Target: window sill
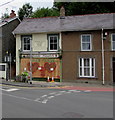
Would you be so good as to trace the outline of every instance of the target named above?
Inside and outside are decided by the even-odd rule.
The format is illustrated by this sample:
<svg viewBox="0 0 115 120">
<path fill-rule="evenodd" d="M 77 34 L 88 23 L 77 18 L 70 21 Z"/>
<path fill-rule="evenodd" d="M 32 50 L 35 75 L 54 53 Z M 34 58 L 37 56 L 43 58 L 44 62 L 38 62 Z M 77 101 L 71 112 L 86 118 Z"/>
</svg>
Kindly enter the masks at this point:
<svg viewBox="0 0 115 120">
<path fill-rule="evenodd" d="M 91 52 L 93 50 L 81 50 L 81 52 Z"/>
<path fill-rule="evenodd" d="M 60 50 L 47 50 L 50 52 L 58 52 Z"/>
<path fill-rule="evenodd" d="M 84 79 L 82 78 L 87 79 L 97 79 L 97 77 L 78 77 L 78 79 Z"/>
</svg>

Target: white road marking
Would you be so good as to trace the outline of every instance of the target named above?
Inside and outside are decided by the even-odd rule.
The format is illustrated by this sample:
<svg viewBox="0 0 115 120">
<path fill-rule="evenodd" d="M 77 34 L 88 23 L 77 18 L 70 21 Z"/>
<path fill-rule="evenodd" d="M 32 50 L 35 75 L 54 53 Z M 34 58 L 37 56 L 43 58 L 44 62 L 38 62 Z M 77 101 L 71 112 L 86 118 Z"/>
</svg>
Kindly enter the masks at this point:
<svg viewBox="0 0 115 120">
<path fill-rule="evenodd" d="M 0 88 L 0 90 L 5 91 L 7 90 Z"/>
<path fill-rule="evenodd" d="M 40 103 L 45 103 L 46 104 L 48 100 L 46 99 L 44 100 Z"/>
<path fill-rule="evenodd" d="M 16 88 L 11 88 L 7 89 L 0 88 L 3 92 L 4 91 L 10 92 L 20 90 Z"/>
<path fill-rule="evenodd" d="M 37 98 L 34 100 L 23 97 L 15 96 L 10 94 L 6 94 L 2 93 L 4 95 L 11 96 L 9 97 L 14 97 L 20 99 L 27 100 L 35 102 L 37 102 L 45 104 L 49 101 L 47 100 L 51 100 L 50 99 L 60 95 L 62 95 L 66 93 L 75 93 L 73 92 L 77 93 L 82 92 L 87 92 L 85 93 L 90 92 L 92 91 L 90 90 L 86 90 L 82 91 L 78 90 L 69 90 L 67 91 L 66 89 L 65 91 L 61 91 L 49 93 L 47 96 L 46 94 L 41 96 L 42 97 Z M 9 92 L 15 91 L 20 89 L 14 88 L 6 89 L 0 88 L 1 90 Z M 51 95 L 51 96 L 50 97 L 50 95 Z"/>
<path fill-rule="evenodd" d="M 38 98 L 33 101 L 39 101 L 41 99 L 39 98 Z"/>
<path fill-rule="evenodd" d="M 42 98 L 47 96 L 48 95 L 44 95 L 40 97 L 42 97 Z"/>
<path fill-rule="evenodd" d="M 55 94 L 57 93 L 55 92 L 51 92 L 53 93 L 49 93 L 50 95 Z"/>
<path fill-rule="evenodd" d="M 9 94 L 2 93 L 2 95 L 6 95 L 11 97 L 15 97 L 15 98 L 27 100 L 31 101 L 35 101 L 34 100 L 23 97 L 21 97 Z"/>
<path fill-rule="evenodd" d="M 47 100 L 40 101 L 36 100 L 29 99 L 24 97 L 15 96 L 10 94 L 0 93 L 0 94 L 5 95 L 19 99 L 30 101 L 34 102 L 47 103 Z"/>
<path fill-rule="evenodd" d="M 10 92 L 19 90 L 20 89 L 13 88 L 12 89 L 8 89 L 4 91 Z"/>
<path fill-rule="evenodd" d="M 59 94 L 55 94 L 55 96 L 58 96 L 63 94 L 61 93 L 57 93 Z"/>
<path fill-rule="evenodd" d="M 54 97 L 55 96 L 49 96 L 48 99 L 50 99 Z"/>
<path fill-rule="evenodd" d="M 86 90 L 83 92 L 91 92 L 91 90 Z"/>
<path fill-rule="evenodd" d="M 67 92 L 65 91 L 58 91 L 61 93 Z"/>
<path fill-rule="evenodd" d="M 78 93 L 82 91 L 77 90 L 73 92 L 75 92 Z"/>
</svg>

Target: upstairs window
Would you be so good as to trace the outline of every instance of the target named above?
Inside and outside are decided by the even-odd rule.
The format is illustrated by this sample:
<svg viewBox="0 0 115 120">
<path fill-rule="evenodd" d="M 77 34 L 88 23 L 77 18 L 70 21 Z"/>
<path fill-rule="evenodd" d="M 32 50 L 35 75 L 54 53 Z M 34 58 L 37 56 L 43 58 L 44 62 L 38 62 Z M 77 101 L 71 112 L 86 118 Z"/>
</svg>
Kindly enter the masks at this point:
<svg viewBox="0 0 115 120">
<path fill-rule="evenodd" d="M 115 51 L 115 34 L 112 34 L 111 38 L 111 42 L 112 50 Z"/>
<path fill-rule="evenodd" d="M 83 34 L 85 35 L 81 35 L 81 51 L 91 51 L 92 47 L 91 42 L 91 35 L 89 34 Z"/>
<path fill-rule="evenodd" d="M 48 47 L 49 51 L 58 51 L 59 45 L 59 36 L 57 35 L 48 35 L 48 45 L 49 43 Z"/>
<path fill-rule="evenodd" d="M 25 51 L 30 51 L 31 49 L 31 43 L 32 37 L 30 36 L 22 36 L 22 50 Z"/>
</svg>

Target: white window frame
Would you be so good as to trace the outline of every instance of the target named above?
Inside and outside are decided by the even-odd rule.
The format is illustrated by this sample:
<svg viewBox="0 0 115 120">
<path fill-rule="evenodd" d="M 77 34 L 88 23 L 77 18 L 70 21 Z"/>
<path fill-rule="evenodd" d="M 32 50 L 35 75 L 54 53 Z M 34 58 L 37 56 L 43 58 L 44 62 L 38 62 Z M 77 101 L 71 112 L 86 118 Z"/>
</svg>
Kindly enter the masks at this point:
<svg viewBox="0 0 115 120">
<path fill-rule="evenodd" d="M 30 51 L 31 50 L 32 38 L 33 37 L 26 35 L 28 36 L 24 35 L 26 36 L 22 36 L 22 50 L 25 51 Z M 30 49 L 28 50 L 24 50 L 24 38 L 30 38 Z"/>
<path fill-rule="evenodd" d="M 59 47 L 59 36 L 57 35 L 49 35 L 48 38 L 48 50 L 51 51 L 58 51 Z M 52 37 L 57 37 L 57 50 L 51 50 L 50 47 L 50 38 Z"/>
<path fill-rule="evenodd" d="M 111 47 L 112 51 L 115 51 L 115 49 L 113 49 L 113 35 L 115 35 L 115 33 L 112 33 L 111 36 Z M 114 40 L 114 42 L 115 42 L 115 41 Z"/>
<path fill-rule="evenodd" d="M 92 49 L 92 39 L 91 34 L 82 34 L 81 37 L 81 51 L 91 51 Z M 82 37 L 84 36 L 90 36 L 90 49 L 84 50 L 82 45 L 83 45 Z"/>
<path fill-rule="evenodd" d="M 94 78 L 95 76 L 95 58 L 79 58 L 79 77 L 81 77 Z M 89 59 L 89 66 L 87 66 L 87 69 L 89 67 L 90 75 L 89 76 L 85 75 L 84 74 L 84 68 L 86 68 L 84 65 L 84 61 L 85 59 Z M 80 67 L 80 65 L 80 59 L 82 62 Z M 82 72 L 81 70 L 82 73 L 80 73 L 80 68 L 81 68 Z M 92 59 L 93 61 L 93 67 L 92 64 Z M 92 70 L 93 68 L 93 72 Z M 93 74 L 92 75 L 92 73 L 93 73 Z"/>
</svg>

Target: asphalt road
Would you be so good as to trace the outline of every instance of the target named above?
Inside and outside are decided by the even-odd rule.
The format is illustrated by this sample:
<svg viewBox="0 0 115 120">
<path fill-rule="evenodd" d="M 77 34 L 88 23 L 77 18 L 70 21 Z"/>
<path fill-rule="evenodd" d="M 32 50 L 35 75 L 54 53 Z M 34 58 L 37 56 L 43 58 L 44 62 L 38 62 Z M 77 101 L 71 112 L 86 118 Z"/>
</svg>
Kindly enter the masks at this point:
<svg viewBox="0 0 115 120">
<path fill-rule="evenodd" d="M 110 92 L 104 92 L 85 90 L 84 91 L 78 90 L 69 90 L 53 88 L 53 89 L 48 88 L 44 89 L 36 88 L 23 88 L 7 86 L 2 86 L 4 87 L 0 88 L 2 92 L 2 118 L 113 118 L 113 93 L 109 91 Z"/>
</svg>

